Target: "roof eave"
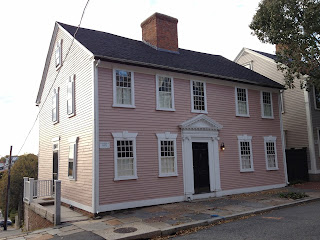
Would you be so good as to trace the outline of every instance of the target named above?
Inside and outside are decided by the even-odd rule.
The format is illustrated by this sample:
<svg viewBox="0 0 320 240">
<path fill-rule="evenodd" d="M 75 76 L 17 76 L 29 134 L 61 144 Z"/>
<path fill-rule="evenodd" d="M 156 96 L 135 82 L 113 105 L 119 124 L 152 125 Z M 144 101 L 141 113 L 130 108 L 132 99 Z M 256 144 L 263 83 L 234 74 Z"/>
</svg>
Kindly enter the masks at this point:
<svg viewBox="0 0 320 240">
<path fill-rule="evenodd" d="M 285 89 L 283 85 L 276 83 L 276 84 L 280 86 L 273 86 L 266 84 L 261 84 L 244 79 L 233 78 L 219 75 L 212 74 L 208 73 L 176 68 L 172 67 L 154 64 L 123 59 L 116 58 L 105 56 L 98 55 L 94 55 L 95 59 L 99 59 L 103 61 L 107 61 L 119 63 L 124 63 L 130 65 L 138 66 L 141 67 L 145 67 L 162 70 L 169 70 L 175 72 L 189 74 L 198 76 L 214 78 L 233 82 L 248 84 L 253 85 L 278 89 Z"/>
</svg>

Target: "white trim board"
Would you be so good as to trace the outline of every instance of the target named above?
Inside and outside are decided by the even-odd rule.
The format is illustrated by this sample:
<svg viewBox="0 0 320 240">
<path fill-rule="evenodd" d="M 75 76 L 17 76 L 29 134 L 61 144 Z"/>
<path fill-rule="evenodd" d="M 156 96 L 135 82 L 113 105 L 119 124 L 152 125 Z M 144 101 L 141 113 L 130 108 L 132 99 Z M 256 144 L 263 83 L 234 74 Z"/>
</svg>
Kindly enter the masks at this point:
<svg viewBox="0 0 320 240">
<path fill-rule="evenodd" d="M 112 204 L 104 205 L 100 205 L 98 209 L 98 212 L 103 212 L 117 210 L 133 208 L 149 206 L 156 205 L 165 204 L 169 203 L 180 202 L 184 201 L 185 197 L 183 196 L 175 196 L 177 197 L 159 198 L 155 199 L 143 200 L 129 202 L 125 202 Z"/>
<path fill-rule="evenodd" d="M 61 198 L 61 201 L 69 205 L 71 205 L 80 209 L 84 210 L 88 212 L 93 213 L 93 210 L 91 206 L 89 206 L 76 202 L 75 201 L 63 198 Z"/>
<path fill-rule="evenodd" d="M 238 194 L 254 192 L 262 191 L 272 189 L 285 187 L 287 185 L 284 183 L 282 184 L 271 185 L 261 186 L 246 188 L 234 189 L 230 190 L 226 190 L 218 192 L 216 194 L 217 197 L 228 195 Z"/>
</svg>

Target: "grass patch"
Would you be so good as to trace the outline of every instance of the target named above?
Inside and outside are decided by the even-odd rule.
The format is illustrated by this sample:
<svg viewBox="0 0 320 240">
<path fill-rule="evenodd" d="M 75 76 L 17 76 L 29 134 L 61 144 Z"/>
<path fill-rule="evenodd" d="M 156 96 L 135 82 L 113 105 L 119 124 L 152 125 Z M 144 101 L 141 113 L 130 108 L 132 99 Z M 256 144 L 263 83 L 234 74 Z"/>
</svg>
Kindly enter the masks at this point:
<svg viewBox="0 0 320 240">
<path fill-rule="evenodd" d="M 300 199 L 307 197 L 310 197 L 307 194 L 298 192 L 288 192 L 284 193 L 280 193 L 279 196 L 280 198 L 295 199 L 293 200 Z"/>
</svg>

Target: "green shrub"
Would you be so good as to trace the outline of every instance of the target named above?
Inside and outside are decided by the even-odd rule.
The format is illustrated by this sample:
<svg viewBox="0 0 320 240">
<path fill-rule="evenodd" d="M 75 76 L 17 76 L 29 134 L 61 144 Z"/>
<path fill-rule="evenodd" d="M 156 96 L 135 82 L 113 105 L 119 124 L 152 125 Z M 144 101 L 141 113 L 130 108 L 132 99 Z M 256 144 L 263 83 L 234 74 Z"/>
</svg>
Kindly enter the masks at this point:
<svg viewBox="0 0 320 240">
<path fill-rule="evenodd" d="M 288 192 L 284 193 L 280 193 L 279 196 L 280 198 L 295 199 L 293 200 L 300 199 L 307 197 L 310 197 L 307 194 L 298 192 Z"/>
</svg>

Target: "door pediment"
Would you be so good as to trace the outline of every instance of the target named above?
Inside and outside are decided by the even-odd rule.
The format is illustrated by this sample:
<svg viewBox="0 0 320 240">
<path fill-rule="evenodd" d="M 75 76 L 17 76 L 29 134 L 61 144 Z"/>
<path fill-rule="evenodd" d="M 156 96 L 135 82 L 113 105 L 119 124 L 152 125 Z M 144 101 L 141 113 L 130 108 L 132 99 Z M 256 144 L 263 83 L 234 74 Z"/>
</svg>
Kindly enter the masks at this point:
<svg viewBox="0 0 320 240">
<path fill-rule="evenodd" d="M 180 128 L 183 130 L 196 130 L 201 131 L 206 130 L 204 131 L 212 130 L 216 131 L 222 129 L 223 126 L 217 122 L 206 115 L 202 114 L 200 114 L 184 122 L 180 125 Z"/>
</svg>

